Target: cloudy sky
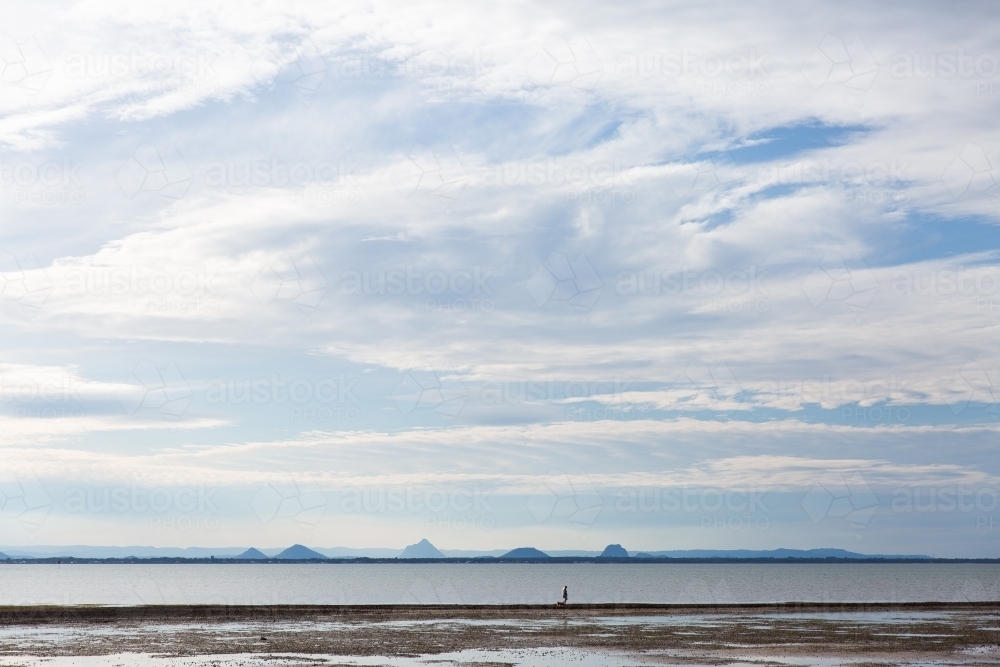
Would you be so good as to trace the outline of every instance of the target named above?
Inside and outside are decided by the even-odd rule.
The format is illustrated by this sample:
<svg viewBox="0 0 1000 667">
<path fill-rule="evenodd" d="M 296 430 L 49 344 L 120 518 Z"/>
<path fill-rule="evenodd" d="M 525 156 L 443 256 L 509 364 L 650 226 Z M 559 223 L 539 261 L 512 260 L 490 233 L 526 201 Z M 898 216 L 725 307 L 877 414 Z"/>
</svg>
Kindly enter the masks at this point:
<svg viewBox="0 0 1000 667">
<path fill-rule="evenodd" d="M 1000 15 L 990 2 L 941 8 L 931 3 L 801 5 L 391 2 L 133 3 L 106 1 L 9 6 L 0 33 L 0 545 L 333 546 L 398 548 L 424 537 L 448 549 L 600 549 L 612 541 L 639 549 L 835 547 L 868 552 L 996 557 L 1000 536 L 998 429 L 1000 309 Z"/>
</svg>

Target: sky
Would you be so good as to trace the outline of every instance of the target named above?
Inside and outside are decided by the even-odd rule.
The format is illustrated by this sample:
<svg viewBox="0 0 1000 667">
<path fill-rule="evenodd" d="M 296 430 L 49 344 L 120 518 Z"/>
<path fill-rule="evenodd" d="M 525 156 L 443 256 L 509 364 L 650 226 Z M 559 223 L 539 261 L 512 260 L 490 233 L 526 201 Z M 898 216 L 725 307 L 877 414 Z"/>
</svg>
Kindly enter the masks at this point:
<svg viewBox="0 0 1000 667">
<path fill-rule="evenodd" d="M 217 2 L 129 3 L 111 0 L 8 6 L 0 39 L 0 546 L 66 545 L 402 547 L 425 537 L 441 549 L 600 549 L 613 542 L 635 550 L 815 548 L 960 557 L 1000 556 L 1000 353 L 1000 13 L 992 3 L 700 3 Z"/>
</svg>

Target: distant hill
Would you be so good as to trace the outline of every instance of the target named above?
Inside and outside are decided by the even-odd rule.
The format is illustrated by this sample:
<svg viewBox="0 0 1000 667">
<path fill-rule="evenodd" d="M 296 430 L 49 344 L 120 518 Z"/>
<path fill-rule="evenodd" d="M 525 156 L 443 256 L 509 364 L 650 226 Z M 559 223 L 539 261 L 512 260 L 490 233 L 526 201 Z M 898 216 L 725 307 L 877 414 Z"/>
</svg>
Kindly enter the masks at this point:
<svg viewBox="0 0 1000 667">
<path fill-rule="evenodd" d="M 245 547 L 191 547 L 187 548 L 130 546 L 40 545 L 22 546 L 0 545 L 0 559 L 45 558 L 165 558 L 246 558 L 251 551 Z M 864 554 L 841 549 L 822 548 L 809 550 L 789 549 L 759 550 L 681 550 L 632 552 L 632 558 L 654 558 L 658 557 L 681 558 L 789 558 L 896 559 L 929 559 L 926 555 L 880 554 Z M 400 556 L 400 549 L 376 548 L 352 548 L 340 547 L 310 549 L 296 544 L 296 550 L 264 547 L 252 550 L 260 553 L 256 558 L 359 558 L 395 558 Z M 405 557 L 458 558 L 493 557 L 515 559 L 525 559 L 555 557 L 598 557 L 605 552 L 578 550 L 550 550 L 546 552 L 525 548 L 512 551 L 438 550 L 431 556 L 412 556 L 408 552 Z"/>
<path fill-rule="evenodd" d="M 493 557 L 499 558 L 507 553 L 510 549 L 501 549 L 486 551 L 464 550 L 455 550 L 441 549 L 442 553 L 448 558 L 460 558 Z M 551 557 L 597 557 L 602 551 L 575 550 L 546 550 L 545 553 Z"/>
<path fill-rule="evenodd" d="M 514 549 L 499 557 L 501 559 L 539 559 L 550 558 L 549 555 L 539 550 L 532 547 L 524 547 Z"/>
<path fill-rule="evenodd" d="M 296 544 L 284 550 L 274 557 L 278 559 L 326 559 L 326 556 L 319 553 L 300 544 Z"/>
<path fill-rule="evenodd" d="M 247 547 L 222 547 L 216 548 L 194 547 L 184 548 L 137 546 L 108 546 L 66 545 L 62 546 L 36 545 L 22 547 L 3 545 L 1 550 L 12 558 L 67 558 L 71 557 L 84 558 L 126 558 L 132 556 L 139 558 L 168 557 L 199 558 L 228 558 L 237 557 Z"/>
<path fill-rule="evenodd" d="M 600 555 L 599 558 L 628 558 L 629 556 L 628 552 L 619 544 L 609 544 Z"/>
<path fill-rule="evenodd" d="M 241 554 L 236 557 L 242 559 L 252 559 L 256 560 L 261 559 L 268 559 L 267 555 L 255 548 L 251 547 L 245 551 Z"/>
<path fill-rule="evenodd" d="M 398 548 L 393 549 L 389 548 L 352 548 L 342 547 L 324 548 L 316 547 L 314 550 L 330 558 L 338 558 L 342 559 L 347 558 L 391 558 L 398 557 L 400 552 Z"/>
<path fill-rule="evenodd" d="M 924 559 L 930 557 L 921 555 L 874 555 L 852 552 L 841 549 L 827 548 L 805 550 L 789 549 L 761 550 L 683 550 L 648 552 L 636 553 L 635 558 L 667 557 L 674 558 L 834 558 L 857 559 L 880 558 L 907 558 Z"/>
<path fill-rule="evenodd" d="M 445 558 L 445 556 L 432 544 L 426 539 L 422 539 L 420 542 L 407 546 L 399 557 L 404 559 L 417 558 Z"/>
</svg>

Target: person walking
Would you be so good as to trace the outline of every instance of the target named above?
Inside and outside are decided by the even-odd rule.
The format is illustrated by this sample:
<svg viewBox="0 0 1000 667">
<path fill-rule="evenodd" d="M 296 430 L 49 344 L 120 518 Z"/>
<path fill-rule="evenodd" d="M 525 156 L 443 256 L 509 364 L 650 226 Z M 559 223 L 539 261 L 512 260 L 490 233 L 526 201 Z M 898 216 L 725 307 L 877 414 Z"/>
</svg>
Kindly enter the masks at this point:
<svg viewBox="0 0 1000 667">
<path fill-rule="evenodd" d="M 568 602 L 568 587 L 564 585 L 563 589 L 562 590 L 562 601 L 558 603 L 564 605 Z"/>
</svg>

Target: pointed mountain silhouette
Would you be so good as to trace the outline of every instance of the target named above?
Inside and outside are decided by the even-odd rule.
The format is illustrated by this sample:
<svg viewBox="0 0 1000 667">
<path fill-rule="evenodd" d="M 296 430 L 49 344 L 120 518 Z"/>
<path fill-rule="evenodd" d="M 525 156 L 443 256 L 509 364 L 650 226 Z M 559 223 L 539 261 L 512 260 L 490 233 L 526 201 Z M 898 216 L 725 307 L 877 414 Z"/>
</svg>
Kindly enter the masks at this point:
<svg viewBox="0 0 1000 667">
<path fill-rule="evenodd" d="M 326 559 L 325 556 L 300 544 L 295 544 L 275 556 L 278 559 Z"/>
<path fill-rule="evenodd" d="M 609 544 L 600 555 L 599 558 L 628 558 L 629 556 L 628 552 L 619 544 Z"/>
<path fill-rule="evenodd" d="M 257 549 L 252 547 L 235 557 L 241 559 L 267 559 L 270 558 Z"/>
<path fill-rule="evenodd" d="M 499 557 L 501 559 L 546 559 L 551 557 L 549 555 L 533 547 L 520 547 L 522 548 L 517 548 Z"/>
<path fill-rule="evenodd" d="M 403 551 L 399 558 L 446 558 L 443 554 L 426 539 L 422 539 L 420 542 L 407 546 Z"/>
</svg>

